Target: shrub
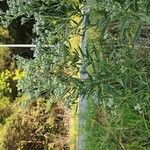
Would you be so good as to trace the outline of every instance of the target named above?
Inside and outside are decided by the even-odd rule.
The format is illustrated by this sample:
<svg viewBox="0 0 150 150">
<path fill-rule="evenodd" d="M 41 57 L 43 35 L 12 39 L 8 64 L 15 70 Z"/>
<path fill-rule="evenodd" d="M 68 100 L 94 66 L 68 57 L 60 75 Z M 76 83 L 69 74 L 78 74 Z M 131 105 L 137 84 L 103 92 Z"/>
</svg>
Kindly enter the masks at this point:
<svg viewBox="0 0 150 150">
<path fill-rule="evenodd" d="M 24 77 L 25 75 L 24 71 L 20 71 L 17 69 L 16 69 L 12 71 L 7 70 L 0 72 L 0 97 L 7 96 L 5 97 L 10 97 L 13 101 L 17 95 L 17 86 L 16 88 L 17 80 L 18 80 Z"/>
<path fill-rule="evenodd" d="M 55 104 L 54 103 L 52 107 L 46 107 L 47 104 L 41 99 L 31 104 L 26 108 L 22 108 L 22 107 L 18 105 L 14 105 L 13 110 L 14 108 L 13 114 L 6 120 L 6 124 L 1 128 L 0 133 L 1 133 L 0 142 L 1 149 L 9 149 L 13 150 L 20 149 L 24 150 L 26 149 L 30 150 L 30 149 L 34 150 L 39 149 L 43 150 L 47 148 L 48 149 L 66 149 L 69 141 L 68 135 L 69 123 L 68 125 L 69 119 L 68 121 L 69 117 L 65 108 L 63 104 Z"/>
<path fill-rule="evenodd" d="M 9 80 L 11 77 L 11 72 L 7 70 L 6 70 L 0 73 L 0 97 L 5 96 L 3 95 L 7 95 L 11 93 L 11 90 Z"/>
<path fill-rule="evenodd" d="M 6 42 L 11 43 L 11 38 L 9 34 L 9 31 L 7 29 L 0 26 L 0 43 L 8 43 Z"/>
<path fill-rule="evenodd" d="M 45 1 L 39 2 L 41 1 L 35 3 L 35 1 L 31 2 L 19 1 L 16 3 L 10 2 L 9 6 L 12 9 L 8 11 L 4 18 L 6 24 L 9 24 L 16 16 L 25 15 L 25 17 L 21 21 L 25 21 L 32 16 L 34 16 L 36 22 L 34 26 L 33 32 L 38 36 L 33 40 L 33 44 L 37 44 L 37 48 L 33 48 L 34 54 L 34 60 L 29 60 L 18 57 L 18 65 L 19 69 L 24 70 L 26 73 L 25 77 L 18 82 L 18 89 L 30 96 L 31 99 L 35 97 L 41 96 L 46 97 L 59 97 L 58 100 L 64 100 L 68 99 L 73 101 L 76 99 L 77 95 L 75 91 L 79 91 L 78 90 L 77 86 L 78 80 L 74 75 L 76 75 L 79 69 L 79 68 L 70 61 L 72 58 L 69 51 L 70 50 L 69 43 L 70 34 L 74 34 L 71 32 L 75 32 L 71 26 L 71 20 L 73 20 L 71 17 L 76 15 L 81 16 L 81 13 L 78 5 L 72 1 L 64 1 L 62 4 L 61 1 L 56 2 L 52 1 Z M 55 15 L 52 10 L 56 10 Z M 68 92 L 73 93 L 68 95 Z M 50 46 L 43 46 L 48 45 Z"/>
<path fill-rule="evenodd" d="M 3 98 L 0 98 L 0 123 L 4 123 L 3 122 L 5 119 L 6 118 L 11 115 L 12 111 L 11 108 L 11 104 L 9 98 L 5 97 L 1 97 Z"/>
<path fill-rule="evenodd" d="M 11 68 L 12 64 L 11 65 L 12 61 L 12 53 L 10 49 L 6 48 L 0 48 L 0 72 L 6 70 L 4 69 L 8 69 Z"/>
</svg>

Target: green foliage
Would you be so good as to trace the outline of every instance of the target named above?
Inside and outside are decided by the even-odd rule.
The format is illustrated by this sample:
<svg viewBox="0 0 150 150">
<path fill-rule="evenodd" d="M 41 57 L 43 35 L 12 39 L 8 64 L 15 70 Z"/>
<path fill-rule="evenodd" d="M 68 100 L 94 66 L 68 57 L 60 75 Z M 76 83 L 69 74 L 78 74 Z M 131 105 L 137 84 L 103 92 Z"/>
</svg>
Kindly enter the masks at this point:
<svg viewBox="0 0 150 150">
<path fill-rule="evenodd" d="M 82 18 L 77 28 L 72 27 L 71 22 L 73 16 L 84 16 L 78 4 L 72 1 L 65 0 L 61 1 L 45 0 L 35 0 L 30 2 L 23 0 L 8 0 L 9 8 L 5 15 L 0 17 L 3 24 L 8 26 L 12 20 L 18 16 L 25 15 L 22 19 L 22 24 L 26 22 L 31 16 L 35 18 L 35 23 L 33 31 L 37 36 L 32 42 L 38 46 L 34 49 L 34 60 L 29 60 L 18 57 L 18 67 L 25 72 L 24 78 L 20 79 L 18 83 L 18 89 L 27 95 L 33 101 L 37 97 L 43 97 L 51 104 L 58 101 L 64 101 L 68 103 L 73 103 L 81 93 L 85 97 L 88 103 L 88 111 L 83 114 L 86 119 L 86 124 L 82 131 L 86 132 L 86 137 L 85 150 L 118 149 L 124 150 L 129 149 L 148 150 L 149 146 L 150 127 L 149 120 L 150 113 L 149 109 L 150 105 L 149 101 L 150 97 L 150 71 L 150 54 L 139 40 L 143 38 L 142 31 L 148 31 L 147 27 L 150 23 L 149 14 L 149 9 L 150 5 L 149 0 L 109 0 L 101 1 L 97 0 L 93 1 L 89 0 L 88 4 L 91 10 L 90 25 L 88 29 L 87 49 L 85 54 L 81 48 L 80 53 L 76 50 L 73 57 L 69 51 L 69 40 L 70 36 L 78 31 L 78 27 L 83 20 Z M 20 138 L 24 138 L 24 132 L 43 127 L 40 123 L 41 108 L 46 114 L 45 107 L 41 106 L 32 111 L 31 109 L 23 110 L 26 113 L 39 119 L 34 126 L 28 117 L 22 126 L 22 118 L 19 114 L 15 114 L 7 120 L 6 126 L 2 129 L 5 134 L 4 139 L 5 145 L 10 147 L 16 149 L 20 146 Z M 1 78 L 1 91 L 6 93 L 5 89 L 9 89 L 9 84 L 6 83 L 9 75 L 2 73 Z M 79 65 L 83 66 L 83 72 L 88 75 L 84 82 L 76 77 L 79 71 Z M 144 41 L 150 37 L 144 32 Z M 91 35 L 93 28 L 96 36 Z M 80 58 L 82 58 L 82 62 L 78 63 Z M 5 132 L 9 127 L 9 132 Z M 29 138 L 30 134 L 25 135 Z M 21 127 L 24 129 L 21 133 Z M 10 132 L 12 133 L 9 139 Z M 141 44 L 143 47 L 141 50 Z"/>
<path fill-rule="evenodd" d="M 33 31 L 37 36 L 32 42 L 38 46 L 35 48 L 33 48 L 34 54 L 34 60 L 28 60 L 18 57 L 18 65 L 19 69 L 23 69 L 26 73 L 25 77 L 18 82 L 18 89 L 27 94 L 31 99 L 35 97 L 41 96 L 48 97 L 57 97 L 57 100 L 63 101 L 67 99 L 71 100 L 71 99 L 75 100 L 78 94 L 78 87 L 76 86 L 78 83 L 78 79 L 74 77 L 77 74 L 79 67 L 75 64 L 71 62 L 72 57 L 69 51 L 70 47 L 69 46 L 69 41 L 70 35 L 74 33 L 75 31 L 71 25 L 72 16 L 79 15 L 77 16 L 82 16 L 82 15 L 77 2 L 69 1 L 59 1 L 55 2 L 51 0 L 47 1 L 34 1 L 30 2 L 22 1 L 8 1 L 10 9 L 2 19 L 3 25 L 9 25 L 12 20 L 18 16 L 24 15 L 25 17 L 22 18 L 22 23 L 23 23 L 32 16 L 36 22 Z M 43 46 L 48 45 L 50 46 Z"/>
<path fill-rule="evenodd" d="M 33 31 L 36 35 L 36 39 L 33 39 L 33 44 L 37 44 L 37 47 L 32 49 L 34 52 L 34 60 L 28 60 L 21 57 L 17 57 L 19 70 L 23 70 L 25 73 L 23 78 L 18 80 L 18 90 L 27 95 L 31 101 L 25 100 L 21 100 L 23 104 L 29 103 L 29 108 L 23 108 L 14 102 L 12 115 L 5 119 L 5 124 L 1 126 L 0 149 L 29 149 L 33 148 L 37 149 L 42 145 L 43 150 L 43 144 L 38 144 L 33 143 L 36 141 L 41 142 L 46 142 L 47 138 L 50 142 L 48 143 L 49 148 L 63 149 L 56 143 L 64 143 L 63 148 L 67 146 L 65 140 L 61 140 L 60 134 L 64 136 L 67 129 L 63 125 L 60 121 L 60 128 L 58 124 L 53 125 L 50 121 L 50 116 L 55 114 L 56 119 L 53 120 L 59 123 L 59 119 L 57 118 L 57 114 L 62 118 L 60 112 L 64 114 L 64 110 L 61 108 L 57 108 L 56 114 L 47 109 L 44 100 L 48 101 L 47 103 L 50 105 L 58 101 L 65 101 L 67 104 L 72 102 L 77 99 L 78 93 L 78 89 L 77 85 L 79 81 L 75 76 L 78 72 L 79 67 L 72 63 L 70 60 L 73 59 L 69 51 L 69 41 L 70 35 L 74 33 L 75 31 L 71 25 L 72 16 L 76 15 L 80 16 L 82 15 L 78 5 L 74 1 L 70 1 L 66 0 L 62 1 L 44 0 L 45 1 L 35 0 L 31 2 L 19 0 L 14 0 L 12 1 L 8 0 L 9 9 L 4 16 L 3 13 L 0 18 L 3 25 L 8 27 L 11 22 L 17 17 L 23 15 L 22 20 L 22 25 L 29 19 L 35 19 L 35 23 Z M 44 97 L 41 102 L 40 106 L 33 106 L 38 104 L 36 103 L 31 103 L 34 101 L 39 101 L 34 97 Z M 29 144 L 31 140 L 33 144 Z M 36 129 L 37 133 L 34 133 Z M 57 139 L 59 135 L 60 139 Z M 5 82 L 3 80 L 3 85 Z M 5 89 L 2 85 L 3 89 Z M 50 46 L 43 46 L 48 45 Z"/>
<path fill-rule="evenodd" d="M 150 113 L 149 109 L 150 105 L 149 98 L 150 100 L 150 87 L 149 89 L 150 82 L 149 78 L 150 74 L 149 70 L 150 62 L 150 54 L 145 47 L 144 43 L 140 43 L 143 48 L 135 46 L 139 44 L 137 41 L 141 38 L 142 34 L 143 25 L 149 26 L 149 20 L 145 8 L 145 1 L 136 1 L 138 9 L 134 8 L 134 1 L 115 1 L 98 1 L 98 3 L 90 4 L 91 8 L 91 20 L 92 28 L 95 28 L 95 34 L 99 33 L 96 39 L 89 34 L 88 38 L 87 52 L 84 54 L 81 49 L 84 65 L 84 71 L 88 76 L 84 83 L 84 87 L 81 91 L 88 103 L 88 108 L 84 115 L 86 122 L 85 127 L 82 132 L 86 132 L 86 140 L 85 149 L 89 150 L 114 149 L 119 149 L 123 150 L 127 149 L 132 150 L 132 149 L 147 150 L 149 149 L 149 144 L 150 128 L 149 119 Z M 145 40 L 149 40 L 149 36 L 146 36 Z M 92 33 L 89 28 L 88 33 Z M 145 34 L 148 35 L 149 31 Z"/>
<path fill-rule="evenodd" d="M 107 46 L 115 48 L 117 46 L 130 46 L 130 47 L 134 46 L 141 31 L 141 29 L 146 23 L 146 25 L 150 24 L 150 21 L 148 16 L 149 2 L 147 1 L 142 0 L 138 0 L 134 1 L 130 0 L 121 1 L 117 0 L 109 0 L 101 1 L 97 0 L 97 2 L 93 3 L 91 1 L 90 5 L 92 6 L 91 13 L 92 20 L 92 24 L 99 26 L 100 38 L 100 42 L 107 44 Z"/>
<path fill-rule="evenodd" d="M 126 149 L 124 148 L 130 149 L 132 146 L 136 149 L 148 149 L 149 141 L 148 139 L 150 134 L 149 125 L 149 117 L 150 113 L 149 108 L 150 104 L 149 102 L 150 94 L 149 85 L 150 81 L 148 77 L 149 77 L 149 61 L 147 55 L 139 61 L 136 57 L 136 50 L 130 49 L 115 50 L 110 53 L 106 50 L 99 49 L 95 49 L 93 53 L 93 57 L 87 58 L 85 62 L 90 61 L 89 65 L 86 69 L 87 73 L 89 76 L 89 80 L 86 81 L 86 85 L 83 94 L 86 90 L 86 96 L 88 100 L 89 106 L 87 114 L 86 112 L 87 125 L 85 130 L 87 131 L 87 142 L 86 149 Z M 101 55 L 98 59 L 96 53 L 101 53 Z"/>
</svg>

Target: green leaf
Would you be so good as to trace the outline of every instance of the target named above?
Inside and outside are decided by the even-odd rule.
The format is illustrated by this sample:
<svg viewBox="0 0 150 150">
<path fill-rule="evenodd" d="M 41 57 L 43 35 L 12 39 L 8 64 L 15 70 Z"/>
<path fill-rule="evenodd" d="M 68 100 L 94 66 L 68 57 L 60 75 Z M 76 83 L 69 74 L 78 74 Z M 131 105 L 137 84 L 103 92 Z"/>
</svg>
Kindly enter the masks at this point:
<svg viewBox="0 0 150 150">
<path fill-rule="evenodd" d="M 119 29 L 121 31 L 119 33 L 120 37 L 119 35 L 120 39 L 120 43 L 121 45 L 124 44 L 125 36 L 126 29 L 129 22 L 129 17 L 127 14 L 123 19 Z"/>
</svg>

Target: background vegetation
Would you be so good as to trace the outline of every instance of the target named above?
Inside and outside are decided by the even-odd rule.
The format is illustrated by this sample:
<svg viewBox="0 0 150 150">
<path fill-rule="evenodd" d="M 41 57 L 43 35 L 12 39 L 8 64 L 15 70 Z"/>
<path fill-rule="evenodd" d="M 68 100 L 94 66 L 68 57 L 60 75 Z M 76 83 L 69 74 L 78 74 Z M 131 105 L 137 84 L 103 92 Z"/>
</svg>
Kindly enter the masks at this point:
<svg viewBox="0 0 150 150">
<path fill-rule="evenodd" d="M 80 115 L 84 116 L 86 123 L 82 130 L 86 134 L 86 139 L 83 149 L 90 150 L 108 150 L 112 149 L 117 150 L 148 150 L 150 146 L 150 117 L 150 66 L 150 47 L 149 43 L 150 39 L 150 23 L 149 16 L 150 4 L 149 0 L 106 0 L 102 1 L 98 0 L 79 1 L 65 0 L 35 0 L 31 1 L 19 0 L 4 0 L 6 7 L 0 11 L 0 23 L 3 28 L 0 28 L 0 43 L 31 43 L 36 44 L 37 48 L 27 49 L 6 49 L 2 48 L 0 52 L 0 150 L 14 150 L 18 149 L 27 150 L 31 150 L 70 149 L 69 142 L 69 118 L 68 109 L 77 103 L 78 96 L 83 95 L 88 104 L 86 113 Z M 86 53 L 78 46 L 79 42 L 79 37 L 84 30 L 88 32 L 87 41 Z M 86 20 L 89 25 L 86 29 L 81 24 L 85 15 L 81 10 L 86 4 L 90 9 L 90 13 L 89 20 Z M 79 73 L 80 69 L 79 65 L 83 66 L 83 72 L 88 75 L 84 81 L 79 78 Z"/>
<path fill-rule="evenodd" d="M 69 117 L 68 110 L 65 109 L 76 101 L 78 88 L 76 85 L 78 81 L 77 77 L 78 67 L 71 62 L 76 58 L 69 51 L 72 46 L 69 41 L 72 36 L 76 33 L 77 27 L 77 22 L 75 21 L 81 14 L 78 3 L 71 1 L 34 1 L 30 2 L 22 1 L 11 1 L 7 0 L 8 7 L 4 10 L 1 11 L 1 24 L 10 37 L 10 41 L 5 38 L 3 32 L 1 43 L 15 43 L 22 44 L 31 42 L 28 38 L 32 38 L 32 42 L 38 46 L 32 49 L 8 49 L 9 53 L 4 48 L 0 51 L 2 55 L 1 59 L 2 63 L 1 80 L 1 102 L 3 106 L 1 109 L 1 128 L 0 149 L 9 149 L 13 150 L 20 149 L 69 149 Z M 11 95 L 13 89 L 17 89 L 17 93 L 12 99 Z M 6 66 L 8 61 L 6 57 L 10 58 L 10 64 Z M 11 81 L 15 82 L 15 86 L 11 87 Z M 10 67 L 13 62 L 14 60 L 14 66 Z M 47 47 L 43 45 L 50 45 Z"/>
</svg>

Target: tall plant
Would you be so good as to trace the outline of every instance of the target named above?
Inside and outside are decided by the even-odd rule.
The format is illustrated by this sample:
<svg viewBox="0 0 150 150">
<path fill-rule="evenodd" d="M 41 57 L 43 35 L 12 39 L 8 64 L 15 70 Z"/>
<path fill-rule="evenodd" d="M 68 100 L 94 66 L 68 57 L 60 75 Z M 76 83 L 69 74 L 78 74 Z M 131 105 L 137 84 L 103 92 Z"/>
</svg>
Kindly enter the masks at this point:
<svg viewBox="0 0 150 150">
<path fill-rule="evenodd" d="M 146 150 L 148 148 L 149 126 L 149 96 L 150 91 L 149 86 L 150 82 L 149 77 L 150 54 L 147 50 L 148 45 L 145 47 L 144 43 L 139 44 L 139 40 L 143 38 L 143 30 L 146 31 L 144 40 L 149 40 L 149 31 L 143 27 L 149 27 L 148 9 L 149 5 L 149 1 L 117 1 L 109 0 L 107 1 L 95 1 L 95 3 L 88 1 L 91 8 L 90 27 L 88 31 L 89 36 L 88 41 L 87 52 L 85 55 L 81 49 L 81 53 L 84 59 L 85 67 L 85 71 L 88 75 L 88 77 L 85 81 L 82 91 L 88 101 L 88 110 L 85 114 L 85 118 L 87 119 L 85 126 L 86 138 L 85 149 L 120 149 L 124 150 L 129 149 L 142 149 Z"/>
</svg>

